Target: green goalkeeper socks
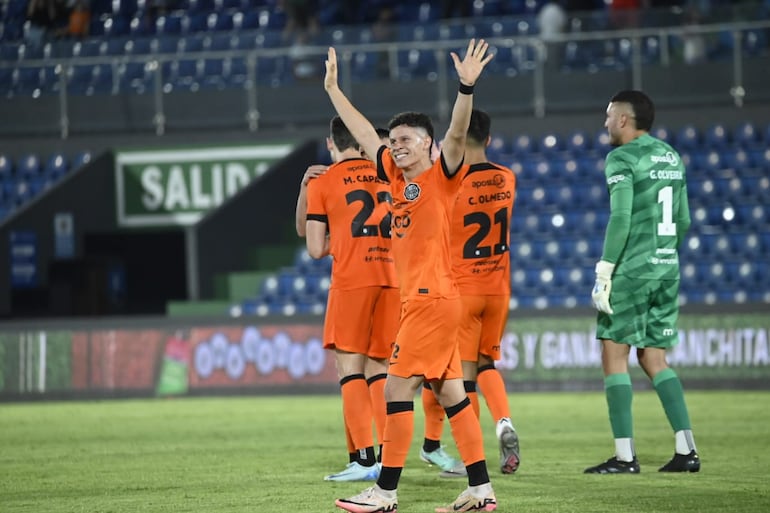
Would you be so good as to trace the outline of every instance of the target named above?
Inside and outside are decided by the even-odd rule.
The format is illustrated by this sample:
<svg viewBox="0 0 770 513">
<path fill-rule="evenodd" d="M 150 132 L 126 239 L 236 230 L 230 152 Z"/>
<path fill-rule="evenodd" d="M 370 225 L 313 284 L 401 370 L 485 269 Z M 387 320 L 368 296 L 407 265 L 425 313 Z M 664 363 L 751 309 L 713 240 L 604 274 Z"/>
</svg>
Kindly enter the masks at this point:
<svg viewBox="0 0 770 513">
<path fill-rule="evenodd" d="M 667 368 L 653 376 L 652 383 L 658 395 L 671 426 L 675 432 L 691 429 L 690 421 L 682 387 L 681 382 L 674 370 L 670 368 Z"/>
<path fill-rule="evenodd" d="M 627 372 L 606 376 L 604 380 L 605 392 L 609 413 L 610 422 L 614 438 L 633 438 L 632 411 L 631 407 L 632 403 L 632 389 L 630 376 Z"/>
</svg>

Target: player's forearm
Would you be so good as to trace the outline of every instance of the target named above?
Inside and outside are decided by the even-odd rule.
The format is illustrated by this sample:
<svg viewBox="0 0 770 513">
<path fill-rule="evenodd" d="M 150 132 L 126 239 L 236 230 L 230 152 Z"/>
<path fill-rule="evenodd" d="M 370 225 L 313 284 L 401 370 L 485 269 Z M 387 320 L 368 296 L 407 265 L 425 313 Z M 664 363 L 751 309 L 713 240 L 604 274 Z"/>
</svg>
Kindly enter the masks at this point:
<svg viewBox="0 0 770 513">
<path fill-rule="evenodd" d="M 458 92 L 456 100 L 453 108 L 451 120 L 444 140 L 442 146 L 442 152 L 450 174 L 456 173 L 463 160 L 465 148 L 468 127 L 470 123 L 471 113 L 473 106 L 473 95 Z"/>
<path fill-rule="evenodd" d="M 295 213 L 295 226 L 298 236 L 305 237 L 306 233 L 307 202 L 307 187 L 303 184 L 301 186 L 297 201 Z"/>
<path fill-rule="evenodd" d="M 381 143 L 374 127 L 364 115 L 359 111 L 355 107 L 339 88 L 338 86 L 333 86 L 326 90 L 333 105 L 336 111 L 351 134 L 368 155 L 376 155 Z"/>
</svg>

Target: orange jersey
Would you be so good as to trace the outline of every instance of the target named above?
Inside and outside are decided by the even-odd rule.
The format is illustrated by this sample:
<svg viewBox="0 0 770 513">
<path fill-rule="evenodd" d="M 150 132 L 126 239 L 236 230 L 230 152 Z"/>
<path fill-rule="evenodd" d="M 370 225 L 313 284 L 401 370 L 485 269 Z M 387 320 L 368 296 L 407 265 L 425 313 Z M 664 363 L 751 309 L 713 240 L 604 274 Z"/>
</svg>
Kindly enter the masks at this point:
<svg viewBox="0 0 770 513">
<path fill-rule="evenodd" d="M 462 295 L 510 295 L 510 221 L 515 197 L 516 179 L 514 173 L 508 168 L 490 163 L 464 165 L 462 186 L 456 200 L 452 215 L 451 239 L 452 245 L 452 271 Z"/>
<path fill-rule="evenodd" d="M 463 177 L 459 172 L 453 176 L 448 176 L 443 167 L 443 159 L 437 159 L 432 167 L 408 182 L 393 161 L 389 149 L 383 146 L 378 153 L 378 177 L 389 182 L 393 200 L 392 225 L 392 243 L 396 269 L 402 300 L 414 297 L 451 298 L 459 297 L 459 293 L 452 274 L 450 247 L 450 214 Z"/>
<path fill-rule="evenodd" d="M 391 248 L 390 230 L 391 200 L 388 185 L 378 178 L 373 162 L 365 159 L 347 159 L 331 166 L 326 173 L 308 182 L 307 201 L 307 219 L 324 222 L 328 227 L 330 239 L 330 253 L 333 258 L 331 288 L 352 289 L 370 286 L 396 287 L 397 283 Z"/>
</svg>

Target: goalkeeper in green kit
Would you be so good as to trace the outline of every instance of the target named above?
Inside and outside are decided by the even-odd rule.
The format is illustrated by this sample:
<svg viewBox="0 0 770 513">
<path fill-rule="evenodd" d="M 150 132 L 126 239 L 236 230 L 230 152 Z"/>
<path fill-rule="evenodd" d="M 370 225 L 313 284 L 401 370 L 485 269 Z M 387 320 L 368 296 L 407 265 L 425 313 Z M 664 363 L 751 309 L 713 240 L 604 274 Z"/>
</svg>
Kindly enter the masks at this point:
<svg viewBox="0 0 770 513">
<path fill-rule="evenodd" d="M 605 391 L 616 454 L 604 463 L 586 469 L 584 473 L 640 473 L 633 442 L 632 389 L 628 368 L 630 347 L 635 347 L 640 366 L 652 381 L 675 435 L 675 453 L 672 459 L 658 470 L 665 472 L 697 472 L 700 468 L 681 382 L 666 360 L 666 350 L 678 342 L 677 322 L 678 314 L 679 266 L 677 249 L 690 225 L 684 166 L 679 155 L 670 145 L 649 135 L 654 118 L 654 107 L 651 99 L 639 90 L 620 91 L 609 101 L 605 123 L 613 150 L 607 155 L 605 172 L 611 207 L 601 259 L 596 266 L 596 281 L 592 294 L 593 305 L 599 310 L 597 318 L 597 338 L 601 341 Z"/>
</svg>

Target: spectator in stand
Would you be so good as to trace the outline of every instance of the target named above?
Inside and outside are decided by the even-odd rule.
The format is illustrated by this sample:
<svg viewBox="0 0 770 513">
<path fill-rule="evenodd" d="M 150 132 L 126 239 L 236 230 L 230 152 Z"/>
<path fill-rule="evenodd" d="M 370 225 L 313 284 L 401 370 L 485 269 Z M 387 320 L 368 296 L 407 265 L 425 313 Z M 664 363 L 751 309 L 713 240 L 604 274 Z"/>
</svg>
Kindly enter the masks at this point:
<svg viewBox="0 0 770 513">
<path fill-rule="evenodd" d="M 441 6 L 441 18 L 444 19 L 456 17 L 457 18 L 466 18 L 471 17 L 473 0 L 443 0 Z"/>
<path fill-rule="evenodd" d="M 639 23 L 641 2 L 640 0 L 611 0 L 609 7 L 609 17 L 613 28 L 619 29 L 632 28 L 637 27 Z"/>
<path fill-rule="evenodd" d="M 25 28 L 25 40 L 30 45 L 39 46 L 47 39 L 49 35 L 54 34 L 63 15 L 63 4 L 57 0 L 29 0 L 27 7 L 27 24 Z"/>
<path fill-rule="evenodd" d="M 561 63 L 561 59 L 563 43 L 558 40 L 559 36 L 565 32 L 568 22 L 567 12 L 560 1 L 548 1 L 538 12 L 536 16 L 536 22 L 539 32 L 540 37 L 546 46 L 546 66 L 557 70 Z"/>
<path fill-rule="evenodd" d="M 68 17 L 68 22 L 66 26 L 61 28 L 56 31 L 56 36 L 66 38 L 75 38 L 80 39 L 88 36 L 91 16 L 90 7 L 88 0 L 75 0 L 71 4 Z"/>
</svg>

